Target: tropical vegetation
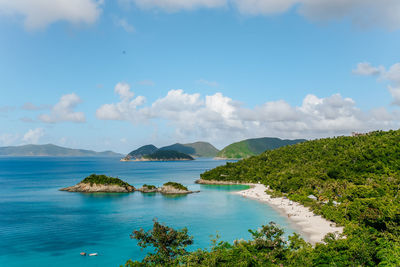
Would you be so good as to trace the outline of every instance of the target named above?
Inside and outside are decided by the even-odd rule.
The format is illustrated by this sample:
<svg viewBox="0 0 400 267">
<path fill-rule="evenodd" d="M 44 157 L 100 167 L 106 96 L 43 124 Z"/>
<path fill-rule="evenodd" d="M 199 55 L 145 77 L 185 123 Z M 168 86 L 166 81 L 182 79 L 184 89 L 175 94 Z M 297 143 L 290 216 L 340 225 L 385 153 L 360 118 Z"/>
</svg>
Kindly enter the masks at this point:
<svg viewBox="0 0 400 267">
<path fill-rule="evenodd" d="M 91 175 L 82 180 L 81 183 L 85 183 L 93 185 L 93 184 L 102 185 L 117 185 L 122 187 L 126 187 L 130 186 L 129 184 L 125 182 L 118 178 L 111 177 L 104 175 L 91 174 Z"/>
<path fill-rule="evenodd" d="M 193 160 L 193 156 L 192 158 L 190 155 L 172 150 L 157 150 L 157 151 L 149 155 L 147 155 L 143 156 L 144 159 L 151 160 Z"/>
<path fill-rule="evenodd" d="M 316 213 L 345 227 L 343 237 L 328 233 L 323 243 L 319 243 L 314 247 L 295 234 L 286 241 L 282 236 L 283 232 L 273 223 L 251 232 L 253 239 L 249 241 L 238 241 L 233 244 L 214 240 L 210 249 L 194 251 L 171 259 L 164 265 L 201 266 L 400 266 L 400 131 L 378 131 L 352 137 L 337 137 L 310 141 L 265 152 L 258 156 L 254 156 L 236 163 L 230 163 L 201 174 L 201 179 L 261 183 L 270 186 L 274 195 L 284 196 L 308 206 Z M 157 266 L 158 262 L 150 261 L 146 264 Z M 316 200 L 308 198 L 309 194 L 316 196 Z"/>
<path fill-rule="evenodd" d="M 188 188 L 179 183 L 173 182 L 166 182 L 168 183 L 164 183 L 163 186 L 170 186 L 176 189 L 187 191 L 188 191 Z"/>
<path fill-rule="evenodd" d="M 306 141 L 305 139 L 288 140 L 284 140 L 277 138 L 264 137 L 266 138 L 261 138 L 249 139 L 234 143 L 231 144 L 222 149 L 217 155 L 217 157 L 221 158 L 236 159 L 247 158 L 251 156 L 258 155 L 265 151 L 275 149 L 284 146 L 291 145 Z"/>
</svg>

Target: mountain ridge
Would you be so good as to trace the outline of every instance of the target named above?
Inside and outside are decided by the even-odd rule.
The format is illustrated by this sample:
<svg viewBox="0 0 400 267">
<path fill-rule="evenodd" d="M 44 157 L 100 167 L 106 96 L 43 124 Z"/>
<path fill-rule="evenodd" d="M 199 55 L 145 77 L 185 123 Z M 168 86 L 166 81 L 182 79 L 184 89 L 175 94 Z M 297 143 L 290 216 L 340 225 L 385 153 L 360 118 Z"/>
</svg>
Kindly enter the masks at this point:
<svg viewBox="0 0 400 267">
<path fill-rule="evenodd" d="M 10 146 L 0 147 L 0 156 L 43 156 L 66 157 L 77 157 L 81 156 L 98 157 L 114 157 L 122 156 L 122 154 L 111 151 L 106 151 L 98 152 L 90 150 L 82 149 L 76 149 L 59 146 L 52 144 L 37 145 L 33 144 L 27 144 L 29 145 L 15 146 Z"/>
</svg>

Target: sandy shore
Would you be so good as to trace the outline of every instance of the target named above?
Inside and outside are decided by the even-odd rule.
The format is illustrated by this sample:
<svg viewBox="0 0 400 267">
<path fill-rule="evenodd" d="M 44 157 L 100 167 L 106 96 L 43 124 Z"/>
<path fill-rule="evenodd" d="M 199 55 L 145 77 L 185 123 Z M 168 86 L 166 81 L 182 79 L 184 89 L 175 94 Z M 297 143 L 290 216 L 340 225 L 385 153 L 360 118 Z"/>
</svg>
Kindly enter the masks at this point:
<svg viewBox="0 0 400 267">
<path fill-rule="evenodd" d="M 327 233 L 332 233 L 336 232 L 341 233 L 343 232 L 343 227 L 337 227 L 334 222 L 328 221 L 320 216 L 316 215 L 307 208 L 298 203 L 292 201 L 286 198 L 273 198 L 265 192 L 267 188 L 262 184 L 250 184 L 252 188 L 234 193 L 237 194 L 266 203 L 280 212 L 286 215 L 293 224 L 300 232 L 305 240 L 313 244 L 320 243 Z"/>
</svg>

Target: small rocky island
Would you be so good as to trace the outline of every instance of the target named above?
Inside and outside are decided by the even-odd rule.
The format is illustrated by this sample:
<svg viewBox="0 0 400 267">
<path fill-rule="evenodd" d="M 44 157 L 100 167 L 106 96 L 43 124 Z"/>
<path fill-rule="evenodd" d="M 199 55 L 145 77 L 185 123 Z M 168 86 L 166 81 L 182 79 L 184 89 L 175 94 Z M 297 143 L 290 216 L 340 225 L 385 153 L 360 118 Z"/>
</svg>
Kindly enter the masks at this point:
<svg viewBox="0 0 400 267">
<path fill-rule="evenodd" d="M 162 194 L 172 194 L 170 195 L 177 194 L 185 194 L 196 193 L 200 191 L 192 191 L 190 190 L 186 187 L 179 183 L 173 182 L 167 182 L 161 187 L 159 188 L 155 187 L 157 186 L 144 184 L 141 188 L 137 189 L 137 191 L 139 191 L 143 193 L 151 193 L 158 192 Z"/>
<path fill-rule="evenodd" d="M 86 178 L 76 185 L 69 187 L 60 189 L 60 191 L 76 192 L 93 193 L 101 192 L 110 193 L 127 193 L 134 192 L 135 188 L 127 183 L 119 179 L 120 178 L 109 177 L 105 175 L 100 175 L 92 174 Z"/>
<path fill-rule="evenodd" d="M 149 185 L 145 184 L 140 188 L 136 190 L 139 191 L 143 193 L 153 193 L 158 192 L 158 188 L 156 186 L 152 185 Z"/>
<path fill-rule="evenodd" d="M 186 187 L 181 184 L 174 182 L 168 182 L 164 184 L 163 185 L 162 187 L 158 189 L 160 193 L 165 194 L 185 194 L 196 193 L 200 191 L 191 191 Z"/>
</svg>

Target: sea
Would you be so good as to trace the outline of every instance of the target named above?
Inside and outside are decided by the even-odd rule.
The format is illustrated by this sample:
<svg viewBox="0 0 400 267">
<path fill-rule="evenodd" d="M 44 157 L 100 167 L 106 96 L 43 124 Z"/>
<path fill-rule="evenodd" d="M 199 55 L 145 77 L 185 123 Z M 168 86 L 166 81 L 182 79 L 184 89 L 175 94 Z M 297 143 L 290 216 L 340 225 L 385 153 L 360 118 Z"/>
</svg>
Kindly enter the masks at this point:
<svg viewBox="0 0 400 267">
<path fill-rule="evenodd" d="M 191 161 L 159 162 L 120 162 L 119 158 L 43 157 L 0 157 L 0 266 L 59 266 L 89 267 L 94 266 L 122 266 L 128 259 L 141 260 L 150 249 L 141 250 L 136 240 L 130 238 L 131 231 L 142 228 L 148 230 L 152 228 L 154 218 L 164 224 L 177 229 L 187 227 L 190 235 L 194 237 L 194 244 L 187 249 L 209 248 L 212 240 L 218 235 L 221 241 L 233 242 L 238 239 L 247 239 L 251 237 L 247 229 L 256 229 L 272 220 L 285 229 L 286 236 L 294 231 L 287 218 L 265 204 L 232 193 L 249 187 L 242 185 L 199 185 L 194 183 L 204 171 L 226 164 L 226 160 L 198 159 Z M 58 190 L 73 185 L 92 173 L 101 174 L 118 177 L 136 187 L 146 184 L 160 186 L 164 183 L 170 181 L 181 183 L 192 190 L 199 190 L 201 192 L 182 196 L 167 196 L 156 193 L 144 194 L 139 192 L 129 193 L 75 193 Z M 98 257 L 80 256 L 81 252 L 98 253 Z"/>
</svg>

